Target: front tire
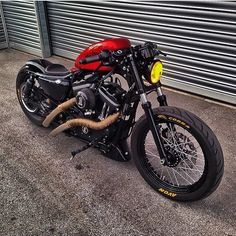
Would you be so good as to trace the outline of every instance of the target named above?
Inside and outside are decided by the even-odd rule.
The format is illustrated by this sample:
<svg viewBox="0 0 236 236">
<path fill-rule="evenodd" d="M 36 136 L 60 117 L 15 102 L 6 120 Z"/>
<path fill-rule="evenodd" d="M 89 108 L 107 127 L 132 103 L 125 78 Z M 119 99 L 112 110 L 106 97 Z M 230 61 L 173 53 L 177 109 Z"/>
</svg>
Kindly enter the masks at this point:
<svg viewBox="0 0 236 236">
<path fill-rule="evenodd" d="M 206 197 L 212 193 L 219 185 L 223 175 L 224 167 L 223 153 L 219 143 L 216 137 L 210 128 L 199 118 L 186 110 L 173 107 L 161 107 L 153 111 L 156 123 L 160 128 L 161 135 L 166 152 L 170 152 L 172 157 L 167 166 L 161 165 L 157 149 L 155 144 L 145 115 L 140 118 L 135 127 L 132 135 L 131 146 L 135 163 L 140 173 L 150 186 L 151 186 L 162 195 L 173 200 L 180 201 L 195 201 Z"/>
</svg>

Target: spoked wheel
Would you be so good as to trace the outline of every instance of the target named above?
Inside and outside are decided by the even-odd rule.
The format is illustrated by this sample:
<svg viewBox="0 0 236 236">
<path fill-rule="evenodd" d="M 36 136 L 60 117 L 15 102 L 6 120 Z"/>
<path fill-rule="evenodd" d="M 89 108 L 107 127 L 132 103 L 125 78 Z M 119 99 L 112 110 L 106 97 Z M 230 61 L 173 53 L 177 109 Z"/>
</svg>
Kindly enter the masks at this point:
<svg viewBox="0 0 236 236">
<path fill-rule="evenodd" d="M 154 111 L 156 123 L 160 128 L 160 133 L 168 159 L 165 165 L 161 164 L 160 157 L 151 132 L 148 125 L 147 121 L 144 116 L 138 121 L 132 136 L 132 148 L 134 155 L 134 159 L 138 169 L 146 181 L 156 190 L 163 195 L 174 200 L 185 201 L 191 201 L 200 199 L 207 196 L 215 190 L 219 184 L 223 174 L 223 157 L 221 148 L 219 143 L 215 136 L 208 126 L 200 119 L 191 113 L 184 110 L 171 107 L 162 107 Z"/>
<path fill-rule="evenodd" d="M 166 165 L 162 165 L 159 157 L 157 148 L 150 130 L 148 133 L 144 141 L 143 150 L 146 160 L 150 167 L 150 171 L 154 172 L 164 183 L 170 187 L 189 187 L 199 181 L 203 175 L 205 167 L 205 162 L 204 155 L 201 148 L 195 138 L 189 133 L 184 129 L 178 125 L 174 125 L 168 122 L 168 123 L 160 123 L 161 132 L 161 136 L 164 141 L 164 145 L 165 149 L 168 154 L 168 162 Z"/>
<path fill-rule="evenodd" d="M 23 67 L 18 74 L 16 81 L 16 90 L 18 99 L 22 109 L 28 118 L 34 123 L 40 126 L 41 126 L 43 121 L 45 117 L 43 113 L 44 112 L 44 108 L 42 105 L 45 99 L 40 92 L 41 89 L 37 81 L 34 84 L 30 92 L 27 96 L 24 92 L 25 90 L 26 83 L 30 76 L 27 69 Z"/>
</svg>

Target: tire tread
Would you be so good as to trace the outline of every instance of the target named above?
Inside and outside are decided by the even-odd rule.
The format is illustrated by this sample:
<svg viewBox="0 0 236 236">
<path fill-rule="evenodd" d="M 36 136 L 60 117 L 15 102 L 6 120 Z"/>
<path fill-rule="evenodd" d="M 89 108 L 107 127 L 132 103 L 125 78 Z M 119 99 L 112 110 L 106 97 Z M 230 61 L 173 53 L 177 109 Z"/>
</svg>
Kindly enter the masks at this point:
<svg viewBox="0 0 236 236">
<path fill-rule="evenodd" d="M 220 183 L 221 180 L 223 175 L 224 169 L 223 153 L 220 144 L 212 130 L 198 117 L 192 113 L 183 109 L 178 108 L 174 107 L 160 107 L 156 109 L 154 109 L 154 114 L 158 113 L 159 114 L 171 114 L 174 116 L 180 117 L 187 121 L 188 124 L 201 132 L 203 138 L 207 143 L 211 150 L 211 155 L 214 155 L 216 166 L 215 164 L 216 171 L 216 175 L 213 182 L 208 190 L 193 200 L 198 200 L 204 198 L 208 196 L 213 192 L 214 192 Z M 139 129 L 141 123 L 145 122 L 146 118 L 144 114 L 136 124 L 135 128 L 134 129 L 131 141 L 131 145 L 133 150 L 135 149 L 134 145 L 138 142 L 133 139 L 139 137 Z M 137 153 L 138 154 L 136 150 L 135 153 Z M 134 158 L 135 159 L 138 157 Z"/>
</svg>

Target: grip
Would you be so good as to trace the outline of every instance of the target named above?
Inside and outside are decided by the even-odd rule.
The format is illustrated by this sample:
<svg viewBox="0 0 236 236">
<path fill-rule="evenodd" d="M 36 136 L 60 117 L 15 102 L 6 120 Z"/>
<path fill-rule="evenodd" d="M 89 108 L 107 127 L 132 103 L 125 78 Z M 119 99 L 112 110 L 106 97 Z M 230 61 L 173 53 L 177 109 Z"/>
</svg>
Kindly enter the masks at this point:
<svg viewBox="0 0 236 236">
<path fill-rule="evenodd" d="M 97 61 L 101 60 L 100 59 L 100 55 L 94 55 L 96 56 L 91 56 L 84 58 L 79 61 L 80 64 L 85 64 Z"/>
</svg>

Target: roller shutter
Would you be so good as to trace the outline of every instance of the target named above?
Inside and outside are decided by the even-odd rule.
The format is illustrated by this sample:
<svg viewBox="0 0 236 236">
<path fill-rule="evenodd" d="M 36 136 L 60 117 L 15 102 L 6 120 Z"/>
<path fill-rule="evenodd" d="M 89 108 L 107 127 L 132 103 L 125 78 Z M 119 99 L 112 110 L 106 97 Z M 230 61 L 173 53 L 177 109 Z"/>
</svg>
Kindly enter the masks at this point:
<svg viewBox="0 0 236 236">
<path fill-rule="evenodd" d="M 163 60 L 165 64 L 165 70 L 163 82 L 166 85 L 188 91 L 236 104 L 236 13 L 236 2 L 214 1 L 166 1 L 144 2 L 137 2 L 87 1 L 81 1 L 77 2 L 48 2 L 47 5 L 51 37 L 52 47 L 54 54 L 70 58 L 75 58 L 79 52 L 90 44 L 108 37 L 126 36 L 131 39 L 133 44 L 142 43 L 146 41 L 152 41 L 157 43 L 160 49 L 164 51 L 168 54 L 167 58 Z"/>
<path fill-rule="evenodd" d="M 39 35 L 36 17 L 34 3 L 33 1 L 25 1 L 27 2 L 19 1 L 3 1 L 2 3 L 3 7 L 3 11 L 5 19 L 8 34 L 9 42 L 10 47 L 41 56 L 41 51 Z"/>
<path fill-rule="evenodd" d="M 0 49 L 8 47 L 7 46 L 5 31 L 3 25 L 3 16 L 1 4 L 0 2 Z"/>
</svg>

